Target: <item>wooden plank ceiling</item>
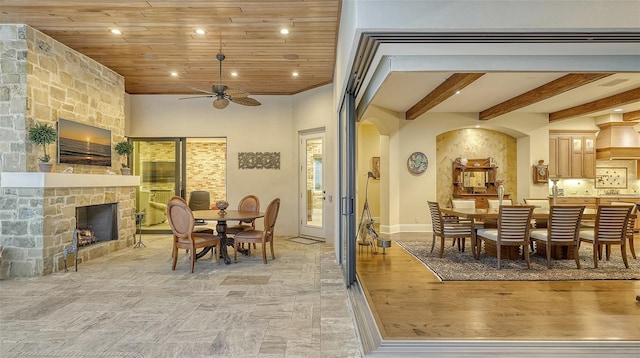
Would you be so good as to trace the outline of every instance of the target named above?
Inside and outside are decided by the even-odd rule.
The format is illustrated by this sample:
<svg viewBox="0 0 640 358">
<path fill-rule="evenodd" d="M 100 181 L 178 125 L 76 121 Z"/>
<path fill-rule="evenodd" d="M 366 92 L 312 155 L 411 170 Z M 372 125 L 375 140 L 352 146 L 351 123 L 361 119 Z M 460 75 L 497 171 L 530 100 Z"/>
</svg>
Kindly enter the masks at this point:
<svg viewBox="0 0 640 358">
<path fill-rule="evenodd" d="M 135 0 L 127 1 L 105 0 L 101 1 L 37 0 L 0 0 L 0 22 L 27 24 L 116 71 L 125 77 L 126 92 L 132 94 L 182 94 L 199 93 L 188 87 L 211 89 L 211 85 L 219 82 L 219 62 L 215 59 L 220 47 L 226 56 L 222 70 L 222 82 L 230 87 L 244 89 L 253 94 L 294 94 L 332 82 L 340 7 L 340 0 L 307 0 L 301 1 L 263 0 L 193 1 Z M 113 27 L 121 30 L 123 34 L 118 36 L 109 32 Z M 208 33 L 200 36 L 193 31 L 199 27 Z M 283 27 L 291 32 L 287 36 L 279 33 Z M 178 73 L 177 77 L 169 76 L 172 71 Z M 237 77 L 230 76 L 232 71 L 238 73 Z M 291 75 L 297 71 L 297 78 Z"/>
<path fill-rule="evenodd" d="M 222 65 L 221 82 L 229 87 L 247 90 L 253 95 L 295 94 L 332 82 L 341 0 L 223 0 L 211 1 L 133 0 L 129 1 L 107 0 L 100 1 L 42 0 L 0 0 L 0 23 L 25 23 L 114 70 L 125 77 L 125 90 L 131 94 L 203 94 L 193 88 L 210 90 L 212 85 L 220 82 L 220 70 L 216 55 L 221 49 L 226 57 Z M 488 103 L 479 112 L 479 120 L 488 120 L 576 89 L 612 75 L 608 73 L 569 73 L 564 76 L 524 93 L 513 93 L 513 97 L 499 103 Z M 406 119 L 415 119 L 452 98 L 460 90 L 487 76 L 482 73 L 455 73 L 406 109 Z M 613 95 L 603 94 L 600 98 L 558 110 L 547 112 L 551 122 L 640 101 L 640 88 Z M 640 120 L 639 104 L 626 109 L 623 119 L 629 121 Z M 115 28 L 121 30 L 123 35 L 114 35 L 109 31 Z M 194 29 L 205 29 L 206 35 L 195 34 Z M 291 32 L 286 35 L 279 33 L 283 27 Z M 476 90 L 476 96 L 483 96 L 483 90 Z M 467 111 L 461 106 L 456 111 Z M 169 76 L 174 71 L 178 76 Z"/>
</svg>

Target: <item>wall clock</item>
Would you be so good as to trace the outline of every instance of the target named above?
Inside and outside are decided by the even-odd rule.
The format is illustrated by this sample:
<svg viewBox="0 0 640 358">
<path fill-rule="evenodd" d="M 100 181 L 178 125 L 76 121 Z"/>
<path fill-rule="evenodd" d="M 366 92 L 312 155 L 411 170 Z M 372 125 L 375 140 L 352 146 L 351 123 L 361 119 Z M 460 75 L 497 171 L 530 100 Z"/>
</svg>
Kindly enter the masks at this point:
<svg viewBox="0 0 640 358">
<path fill-rule="evenodd" d="M 428 166 L 428 160 L 425 154 L 421 152 L 413 152 L 409 157 L 407 161 L 407 166 L 409 171 L 414 174 L 422 174 L 427 170 Z"/>
<path fill-rule="evenodd" d="M 544 162 L 543 160 L 539 160 L 537 165 L 533 165 L 533 182 L 536 183 L 548 183 L 549 178 L 548 165 L 543 164 Z"/>
</svg>

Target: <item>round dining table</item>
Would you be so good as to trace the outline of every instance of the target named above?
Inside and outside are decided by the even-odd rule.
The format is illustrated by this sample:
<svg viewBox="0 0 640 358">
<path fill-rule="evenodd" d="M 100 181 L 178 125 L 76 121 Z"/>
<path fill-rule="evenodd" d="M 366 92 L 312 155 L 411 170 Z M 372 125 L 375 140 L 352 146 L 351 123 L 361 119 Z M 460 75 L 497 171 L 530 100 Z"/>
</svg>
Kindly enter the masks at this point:
<svg viewBox="0 0 640 358">
<path fill-rule="evenodd" d="M 217 221 L 216 230 L 221 243 L 221 250 L 222 258 L 226 264 L 230 264 L 231 260 L 228 254 L 227 246 L 234 246 L 234 241 L 226 236 L 227 221 L 234 221 L 249 220 L 264 217 L 264 213 L 262 212 L 227 210 L 223 212 L 217 209 L 213 209 L 209 210 L 193 210 L 194 219 L 208 221 Z M 197 260 L 206 254 L 213 248 L 209 247 L 196 254 Z"/>
</svg>

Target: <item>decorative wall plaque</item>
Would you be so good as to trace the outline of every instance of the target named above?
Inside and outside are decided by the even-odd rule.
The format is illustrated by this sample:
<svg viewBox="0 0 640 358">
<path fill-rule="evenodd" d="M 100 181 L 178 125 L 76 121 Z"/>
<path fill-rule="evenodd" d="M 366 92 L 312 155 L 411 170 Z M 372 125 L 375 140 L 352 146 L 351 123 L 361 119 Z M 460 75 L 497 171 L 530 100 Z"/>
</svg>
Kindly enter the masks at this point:
<svg viewBox="0 0 640 358">
<path fill-rule="evenodd" d="M 238 155 L 239 169 L 280 169 L 280 152 L 239 152 Z"/>
</svg>

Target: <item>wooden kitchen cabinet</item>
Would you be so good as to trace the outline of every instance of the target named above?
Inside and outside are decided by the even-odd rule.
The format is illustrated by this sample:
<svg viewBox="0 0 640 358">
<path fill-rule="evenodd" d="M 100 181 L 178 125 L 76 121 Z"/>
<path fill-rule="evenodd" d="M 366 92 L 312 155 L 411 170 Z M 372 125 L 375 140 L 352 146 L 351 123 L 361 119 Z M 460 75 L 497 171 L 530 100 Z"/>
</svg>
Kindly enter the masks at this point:
<svg viewBox="0 0 640 358">
<path fill-rule="evenodd" d="M 596 163 L 595 150 L 595 131 L 566 132 L 564 131 L 550 131 L 549 138 L 549 170 L 550 178 L 587 178 L 591 179 L 595 178 L 595 167 Z"/>
<path fill-rule="evenodd" d="M 594 197 L 557 197 L 556 201 L 556 205 L 583 205 L 587 208 L 596 209 L 598 204 L 598 198 Z M 550 205 L 553 205 L 553 200 L 554 199 L 550 198 Z"/>
</svg>

